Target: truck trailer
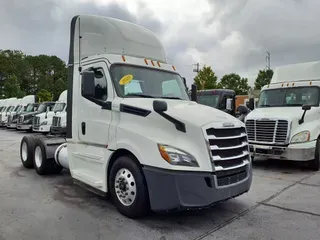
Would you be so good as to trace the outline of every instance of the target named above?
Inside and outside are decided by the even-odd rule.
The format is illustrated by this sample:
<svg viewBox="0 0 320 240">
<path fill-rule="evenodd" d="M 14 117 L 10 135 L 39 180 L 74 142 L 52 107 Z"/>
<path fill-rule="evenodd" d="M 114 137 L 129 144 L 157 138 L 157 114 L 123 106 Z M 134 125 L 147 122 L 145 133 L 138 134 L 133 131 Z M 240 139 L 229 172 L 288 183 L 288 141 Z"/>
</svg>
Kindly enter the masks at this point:
<svg viewBox="0 0 320 240">
<path fill-rule="evenodd" d="M 112 201 L 120 213 L 131 218 L 142 217 L 150 211 L 167 211 L 206 208 L 249 191 L 252 180 L 252 170 L 245 124 L 228 114 L 213 108 L 199 104 L 189 99 L 184 82 L 175 66 L 167 63 L 164 48 L 154 33 L 138 25 L 112 18 L 88 15 L 77 15 L 71 21 L 68 78 L 66 137 L 37 135 L 27 135 L 22 138 L 20 148 L 21 163 L 28 168 L 34 168 L 39 175 L 58 173 L 64 168 L 70 170 L 71 176 L 76 184 L 103 196 L 109 193 Z"/>
<path fill-rule="evenodd" d="M 254 110 L 249 113 L 245 119 L 252 157 L 259 156 L 282 160 L 305 161 L 312 170 L 318 171 L 320 166 L 320 132 L 319 117 L 320 109 L 319 105 L 320 93 L 320 61 L 310 62 L 281 66 L 275 69 L 274 74 L 269 85 L 264 86 L 261 91 L 258 103 L 256 108 L 254 108 L 254 99 L 250 99 L 250 108 Z"/>
</svg>

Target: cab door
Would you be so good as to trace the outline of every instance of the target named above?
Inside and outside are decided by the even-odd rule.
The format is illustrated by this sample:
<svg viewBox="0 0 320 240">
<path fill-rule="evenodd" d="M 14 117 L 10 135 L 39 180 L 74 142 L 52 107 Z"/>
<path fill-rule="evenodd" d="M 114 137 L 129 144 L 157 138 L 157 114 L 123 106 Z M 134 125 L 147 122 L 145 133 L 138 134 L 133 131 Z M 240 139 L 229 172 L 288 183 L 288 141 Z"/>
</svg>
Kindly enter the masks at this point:
<svg viewBox="0 0 320 240">
<path fill-rule="evenodd" d="M 110 151 L 107 151 L 107 147 L 109 142 L 109 130 L 112 118 L 111 105 L 113 98 L 113 89 L 106 61 L 101 61 L 82 65 L 82 71 L 94 70 L 95 74 L 95 94 L 93 98 L 88 99 L 82 95 L 81 89 L 80 91 L 77 106 L 78 106 L 77 115 L 78 132 L 79 142 L 77 151 L 74 152 L 72 159 L 72 172 L 73 178 L 77 179 L 93 187 L 100 189 L 105 189 L 105 168 L 107 156 Z"/>
</svg>

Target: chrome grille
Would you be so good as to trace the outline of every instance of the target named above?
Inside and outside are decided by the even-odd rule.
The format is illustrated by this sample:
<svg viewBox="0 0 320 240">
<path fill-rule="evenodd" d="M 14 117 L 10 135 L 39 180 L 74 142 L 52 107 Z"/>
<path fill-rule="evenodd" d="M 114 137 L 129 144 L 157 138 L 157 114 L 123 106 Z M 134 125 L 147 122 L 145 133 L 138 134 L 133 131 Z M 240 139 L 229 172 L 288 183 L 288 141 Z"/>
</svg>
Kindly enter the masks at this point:
<svg viewBox="0 0 320 240">
<path fill-rule="evenodd" d="M 247 120 L 246 123 L 247 132 L 249 141 L 260 142 L 270 143 L 277 144 L 283 144 L 285 143 L 287 139 L 288 129 L 288 121 L 286 120 L 262 120 L 258 119 L 256 120 Z"/>
<path fill-rule="evenodd" d="M 55 116 L 53 116 L 52 125 L 54 127 L 60 127 L 61 125 L 61 117 Z"/>
<path fill-rule="evenodd" d="M 246 165 L 249 161 L 249 151 L 246 130 L 244 127 L 239 127 L 237 128 L 210 128 L 206 130 L 206 135 L 210 147 L 212 158 L 212 162 L 216 170 L 217 182 L 219 186 L 222 186 L 235 183 L 241 181 L 247 177 Z M 231 170 L 229 169 L 237 169 L 240 171 L 235 170 L 233 173 L 224 174 Z"/>
<path fill-rule="evenodd" d="M 19 116 L 18 120 L 18 124 L 22 124 L 24 120 L 24 116 L 22 115 L 23 116 Z"/>
<path fill-rule="evenodd" d="M 10 124 L 12 121 L 12 115 L 9 115 L 7 119 L 7 123 Z"/>
<path fill-rule="evenodd" d="M 33 126 L 39 126 L 40 124 L 40 117 L 34 116 L 33 119 Z"/>
</svg>

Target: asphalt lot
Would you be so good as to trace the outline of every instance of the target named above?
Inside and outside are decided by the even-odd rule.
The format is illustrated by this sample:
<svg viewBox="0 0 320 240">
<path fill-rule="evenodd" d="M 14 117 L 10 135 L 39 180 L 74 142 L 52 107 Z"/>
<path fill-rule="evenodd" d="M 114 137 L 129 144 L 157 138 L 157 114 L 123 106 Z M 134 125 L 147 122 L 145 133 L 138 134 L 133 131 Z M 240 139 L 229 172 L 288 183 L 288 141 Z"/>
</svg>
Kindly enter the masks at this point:
<svg viewBox="0 0 320 240">
<path fill-rule="evenodd" d="M 220 239 L 247 239 L 315 240 L 320 239 L 320 172 L 315 173 L 305 170 L 302 165 L 285 162 L 267 161 L 259 161 L 254 164 L 254 175 L 253 184 L 250 192 L 232 200 L 220 204 L 208 210 L 161 215 L 154 214 L 143 220 L 131 220 L 120 215 L 108 200 L 97 196 L 73 184 L 68 171 L 60 175 L 42 177 L 37 175 L 34 170 L 25 170 L 20 163 L 19 150 L 20 141 L 24 133 L 0 129 L 0 240 L 41 239 L 91 240 L 102 239 L 118 240 L 155 239 L 159 240 Z"/>
</svg>

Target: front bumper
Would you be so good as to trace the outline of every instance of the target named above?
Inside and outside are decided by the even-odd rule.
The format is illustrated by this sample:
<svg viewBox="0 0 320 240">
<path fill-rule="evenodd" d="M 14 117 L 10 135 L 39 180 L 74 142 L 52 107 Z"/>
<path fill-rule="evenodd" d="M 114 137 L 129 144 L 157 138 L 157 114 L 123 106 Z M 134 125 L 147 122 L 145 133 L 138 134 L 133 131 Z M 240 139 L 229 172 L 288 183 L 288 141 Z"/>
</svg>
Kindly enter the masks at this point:
<svg viewBox="0 0 320 240">
<path fill-rule="evenodd" d="M 306 161 L 313 160 L 315 156 L 316 140 L 304 143 L 292 144 L 291 144 L 286 147 L 276 146 L 271 146 L 255 144 L 250 144 L 249 146 L 252 156 L 261 156 L 273 159 L 285 160 L 298 161 Z"/>
<path fill-rule="evenodd" d="M 11 124 L 7 124 L 7 128 L 14 129 L 18 126 L 17 125 L 16 123 L 9 123 Z"/>
<path fill-rule="evenodd" d="M 193 209 L 200 209 L 209 207 L 219 202 L 230 199 L 249 191 L 252 180 L 252 170 L 251 163 L 241 168 L 235 170 L 225 171 L 220 171 L 215 173 L 201 172 L 172 171 L 149 167 L 144 167 L 143 170 L 147 183 L 151 208 L 154 211 L 186 210 Z"/>
<path fill-rule="evenodd" d="M 36 125 L 38 126 L 33 126 L 32 128 L 34 132 L 44 132 L 49 133 L 50 131 L 51 125 Z"/>
<path fill-rule="evenodd" d="M 20 130 L 31 130 L 32 128 L 32 124 L 17 124 L 17 129 Z"/>
<path fill-rule="evenodd" d="M 66 134 L 67 128 L 66 130 L 66 126 L 62 127 L 53 127 L 52 125 L 51 129 L 51 133 L 55 135 L 57 135 Z"/>
</svg>

